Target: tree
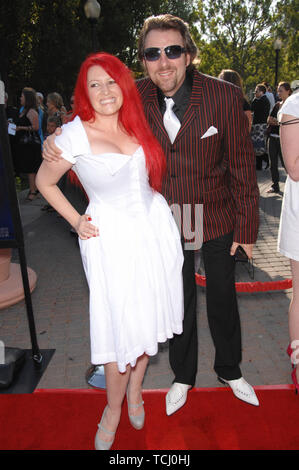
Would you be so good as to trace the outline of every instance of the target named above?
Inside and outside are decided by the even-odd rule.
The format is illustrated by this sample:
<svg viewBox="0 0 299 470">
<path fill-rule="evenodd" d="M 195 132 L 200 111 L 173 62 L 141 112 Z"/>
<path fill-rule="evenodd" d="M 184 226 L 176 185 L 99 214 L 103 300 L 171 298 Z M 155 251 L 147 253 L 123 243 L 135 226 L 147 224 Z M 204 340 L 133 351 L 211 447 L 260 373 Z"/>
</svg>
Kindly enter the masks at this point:
<svg viewBox="0 0 299 470">
<path fill-rule="evenodd" d="M 0 73 L 11 96 L 19 96 L 21 89 L 25 86 L 32 86 L 37 90 L 46 94 L 52 91 L 59 91 L 64 98 L 69 97 L 72 92 L 80 64 L 91 50 L 91 29 L 84 13 L 85 0 L 0 0 Z M 120 0 L 101 1 L 101 15 L 96 27 L 99 49 L 116 55 L 135 71 L 141 71 L 136 56 L 138 34 L 146 17 L 167 12 L 180 16 L 188 21 L 193 8 L 193 1 L 167 0 L 132 0 L 128 1 Z"/>
<path fill-rule="evenodd" d="M 281 52 L 281 68 L 280 77 L 284 80 L 291 80 L 298 77 L 299 61 L 299 0 L 284 0 L 277 3 L 273 22 L 271 30 L 273 37 L 279 37 L 283 40 L 283 44 Z"/>
<path fill-rule="evenodd" d="M 24 48 L 25 39 L 24 32 L 27 22 L 29 22 L 30 14 L 28 10 L 28 1 L 16 0 L 12 0 L 9 2 L 0 2 L 0 69 L 1 77 L 4 82 L 7 82 L 10 74 L 11 70 L 18 66 L 18 59 L 20 55 L 20 49 L 22 44 Z M 22 57 L 24 63 L 26 59 L 27 54 Z"/>
<path fill-rule="evenodd" d="M 167 12 L 180 17 L 188 21 L 193 10 L 193 0 L 183 1 L 179 0 L 143 0 L 141 3 L 140 0 L 131 0 L 127 3 L 122 0 L 111 0 L 108 2 L 103 2 L 98 31 L 98 39 L 100 48 L 116 55 L 130 67 L 136 71 L 141 70 L 136 58 L 137 48 L 137 43 L 139 32 L 146 18 L 152 15 L 162 14 Z"/>
<path fill-rule="evenodd" d="M 201 52 L 201 69 L 213 75 L 218 75 L 222 68 L 230 68 L 238 71 L 243 78 L 250 75 L 252 64 L 259 61 L 257 54 L 257 50 L 262 46 L 268 35 L 269 30 L 272 23 L 271 0 L 238 1 L 234 0 L 201 0 L 197 2 L 197 9 L 194 15 L 193 19 L 198 21 L 197 25 L 198 29 L 197 38 Z"/>
<path fill-rule="evenodd" d="M 0 43 L 1 73 L 10 94 L 19 96 L 20 90 L 25 86 L 31 86 L 45 93 L 56 91 L 66 95 L 71 93 L 79 66 L 88 51 L 87 42 L 88 24 L 84 14 L 80 0 L 65 0 L 61 2 L 57 0 L 11 0 L 0 3 Z"/>
<path fill-rule="evenodd" d="M 31 75 L 32 86 L 37 89 L 46 93 L 56 91 L 62 94 L 65 98 L 69 98 L 72 92 L 80 65 L 90 50 L 89 46 L 90 42 L 90 34 L 89 25 L 82 8 L 82 3 L 78 0 L 65 0 L 62 2 L 59 0 L 37 0 L 32 3 L 32 17 L 36 17 L 31 33 L 34 39 L 32 45 L 33 67 Z"/>
</svg>

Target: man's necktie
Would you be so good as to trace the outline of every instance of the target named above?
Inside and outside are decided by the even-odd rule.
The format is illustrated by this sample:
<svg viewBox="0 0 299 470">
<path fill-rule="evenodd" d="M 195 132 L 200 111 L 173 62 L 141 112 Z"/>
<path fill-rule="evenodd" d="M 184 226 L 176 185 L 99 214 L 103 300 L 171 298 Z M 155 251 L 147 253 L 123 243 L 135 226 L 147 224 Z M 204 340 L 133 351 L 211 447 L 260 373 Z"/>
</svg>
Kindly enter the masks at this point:
<svg viewBox="0 0 299 470">
<path fill-rule="evenodd" d="M 165 98 L 166 108 L 166 110 L 164 114 L 163 119 L 164 126 L 169 136 L 171 143 L 173 143 L 178 132 L 181 126 L 180 122 L 176 115 L 174 113 L 172 109 L 174 105 L 174 102 L 172 98 Z"/>
</svg>

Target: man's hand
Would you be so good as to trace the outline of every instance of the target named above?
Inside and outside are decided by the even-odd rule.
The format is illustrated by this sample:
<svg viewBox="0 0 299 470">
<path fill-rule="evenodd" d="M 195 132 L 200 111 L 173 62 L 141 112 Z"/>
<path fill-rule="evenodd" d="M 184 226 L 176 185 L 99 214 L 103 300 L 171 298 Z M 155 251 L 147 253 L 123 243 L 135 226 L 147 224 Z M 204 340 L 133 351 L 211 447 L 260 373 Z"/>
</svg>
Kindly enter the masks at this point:
<svg viewBox="0 0 299 470">
<path fill-rule="evenodd" d="M 267 123 L 270 125 L 278 125 L 278 123 L 277 119 L 272 116 L 269 116 L 267 120 Z"/>
<path fill-rule="evenodd" d="M 252 257 L 252 255 L 254 244 L 244 244 L 236 242 L 233 242 L 232 247 L 231 245 L 230 255 L 233 256 L 234 256 L 237 249 L 239 245 L 243 248 L 245 252 L 249 259 L 253 258 Z"/>
<path fill-rule="evenodd" d="M 62 158 L 61 155 L 61 151 L 55 144 L 55 136 L 59 136 L 63 130 L 59 127 L 55 130 L 55 134 L 53 134 L 47 137 L 43 144 L 43 148 L 42 157 L 49 162 L 58 161 Z"/>
</svg>

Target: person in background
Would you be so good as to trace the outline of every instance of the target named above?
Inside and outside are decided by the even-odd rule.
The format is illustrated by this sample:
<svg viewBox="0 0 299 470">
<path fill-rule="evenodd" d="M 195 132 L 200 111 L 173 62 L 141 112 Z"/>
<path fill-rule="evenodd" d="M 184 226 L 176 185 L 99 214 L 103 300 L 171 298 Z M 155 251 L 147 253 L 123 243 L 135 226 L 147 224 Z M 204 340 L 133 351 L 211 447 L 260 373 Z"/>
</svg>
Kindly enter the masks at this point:
<svg viewBox="0 0 299 470">
<path fill-rule="evenodd" d="M 278 162 L 280 158 L 282 166 L 285 167 L 281 152 L 280 140 L 279 133 L 279 125 L 277 119 L 277 115 L 281 107 L 287 98 L 291 95 L 292 91 L 290 84 L 287 82 L 279 82 L 277 89 L 277 94 L 280 100 L 280 101 L 276 103 L 273 109 L 268 118 L 268 132 L 269 136 L 268 145 L 268 152 L 270 160 L 270 168 L 272 180 L 272 184 L 271 188 L 266 193 L 279 193 L 280 190 L 279 185 L 279 177 Z"/>
<path fill-rule="evenodd" d="M 75 172 L 71 169 L 61 178 L 60 188 L 64 194 L 71 203 L 76 209 L 80 213 L 84 213 L 88 202 L 88 198 Z M 63 119 L 63 123 L 65 124 L 73 119 L 73 117 L 75 110 L 75 95 L 73 92 L 70 98 L 70 110 L 64 115 Z M 73 227 L 70 227 L 70 233 L 75 236 L 78 235 Z"/>
<path fill-rule="evenodd" d="M 269 83 L 265 81 L 265 82 L 261 83 L 266 87 L 266 93 L 265 93 L 267 98 L 268 98 L 270 104 L 270 108 L 269 112 L 270 114 L 273 108 L 274 108 L 275 102 L 275 98 L 270 85 Z"/>
<path fill-rule="evenodd" d="M 294 94 L 294 92 L 298 92 L 299 88 L 299 80 L 293 80 L 291 83 L 291 88 L 293 92 Z"/>
<path fill-rule="evenodd" d="M 290 259 L 292 275 L 292 284 L 293 290 L 289 310 L 289 330 L 290 342 L 287 351 L 292 361 L 293 368 L 291 376 L 297 395 L 299 390 L 299 370 L 298 366 L 299 356 L 299 252 L 299 89 L 286 99 L 278 112 L 278 121 L 280 124 L 280 136 L 282 153 L 286 169 L 288 174 L 285 186 L 282 207 L 278 239 L 278 249 L 282 254 Z"/>
<path fill-rule="evenodd" d="M 38 196 L 38 190 L 35 183 L 36 174 L 41 163 L 41 141 L 38 133 L 39 127 L 39 121 L 37 99 L 35 90 L 33 88 L 25 87 L 22 91 L 20 101 L 22 108 L 20 116 L 18 117 L 16 131 L 16 146 L 17 168 L 20 173 L 24 173 L 28 175 L 29 187 L 29 192 L 26 198 L 27 201 L 32 201 Z"/>
<path fill-rule="evenodd" d="M 54 133 L 57 128 L 57 127 L 61 126 L 61 121 L 59 116 L 58 116 L 52 115 L 54 116 L 49 116 L 47 119 L 47 125 L 45 137 L 46 138 L 50 135 Z"/>
<path fill-rule="evenodd" d="M 59 127 L 64 123 L 65 123 L 71 118 L 66 118 L 67 114 L 62 97 L 59 93 L 55 92 L 47 94 L 47 109 L 48 117 L 55 117 L 59 123 Z M 74 192 L 78 193 L 77 189 L 73 188 L 68 178 L 68 176 L 72 170 L 70 168 L 70 172 L 63 174 L 58 184 L 59 188 L 64 194 L 66 197 L 70 196 L 66 193 Z M 72 226 L 70 229 L 74 234 Z"/>
<path fill-rule="evenodd" d="M 266 96 L 266 87 L 262 84 L 257 84 L 255 90 L 255 97 L 252 102 L 251 107 L 253 114 L 253 119 L 251 133 L 254 149 L 256 157 L 256 170 L 262 170 L 262 164 L 263 160 L 266 161 L 266 169 L 269 165 L 266 140 L 267 121 L 269 114 L 270 107 L 270 103 Z"/>
<path fill-rule="evenodd" d="M 251 131 L 252 121 L 252 117 L 251 108 L 249 103 L 244 94 L 243 85 L 242 80 L 238 72 L 235 71 L 230 69 L 223 69 L 220 73 L 218 77 L 218 78 L 226 81 L 232 83 L 237 86 L 242 90 L 244 97 L 244 102 L 243 109 L 247 117 L 249 126 L 249 132 Z"/>
<path fill-rule="evenodd" d="M 73 93 L 70 98 L 70 108 L 64 116 L 63 119 L 63 123 L 65 124 L 71 120 L 74 110 L 74 102 L 75 98 Z"/>
<path fill-rule="evenodd" d="M 43 93 L 39 92 L 36 93 L 37 97 L 38 107 L 42 109 L 41 110 L 45 112 L 46 110 L 46 108 L 44 102 L 44 97 Z"/>
<path fill-rule="evenodd" d="M 59 118 L 60 120 L 60 125 L 62 125 L 64 117 L 66 113 L 66 111 L 64 105 L 63 100 L 60 94 L 56 92 L 52 92 L 47 95 L 47 113 L 48 117 L 51 116 L 55 116 Z"/>
<path fill-rule="evenodd" d="M 8 100 L 9 97 L 7 92 L 5 92 L 5 112 L 8 122 L 16 123 L 16 121 L 18 118 L 18 110 L 16 107 L 9 105 Z"/>
<path fill-rule="evenodd" d="M 44 137 L 45 131 L 46 133 L 47 118 L 46 109 L 44 103 L 44 97 L 42 93 L 40 92 L 36 92 L 38 105 L 39 123 L 39 135 L 41 140 L 41 144 L 43 144 Z"/>
<path fill-rule="evenodd" d="M 8 94 L 9 93 L 5 92 L 5 111 L 6 117 L 8 124 L 16 124 L 18 117 L 19 113 L 17 108 L 8 104 Z M 16 134 L 14 133 L 10 133 L 9 131 L 9 138 L 11 150 L 13 165 L 15 176 L 19 176 L 18 173 L 17 167 L 16 152 Z"/>
<path fill-rule="evenodd" d="M 49 116 L 47 120 L 47 127 L 45 137 L 45 139 L 50 135 L 54 134 L 55 130 L 61 125 L 61 121 L 59 116 L 52 115 L 54 116 Z M 41 211 L 54 212 L 55 210 L 53 207 L 48 204 L 46 204 L 42 206 Z"/>
</svg>

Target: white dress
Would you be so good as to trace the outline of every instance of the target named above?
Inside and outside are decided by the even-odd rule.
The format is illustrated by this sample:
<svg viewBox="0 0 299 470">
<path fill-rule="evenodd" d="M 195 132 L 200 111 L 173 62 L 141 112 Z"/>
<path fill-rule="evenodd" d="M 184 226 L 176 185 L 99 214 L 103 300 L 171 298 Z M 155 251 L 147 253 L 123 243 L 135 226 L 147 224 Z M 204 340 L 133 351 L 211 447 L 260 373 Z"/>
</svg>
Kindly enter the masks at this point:
<svg viewBox="0 0 299 470">
<path fill-rule="evenodd" d="M 287 176 L 284 193 L 278 237 L 278 251 L 288 258 L 299 261 L 299 183 L 291 179 L 290 176 Z M 278 112 L 278 120 L 281 119 L 282 114 L 288 114 L 293 116 L 299 118 L 299 91 L 288 98 Z"/>
<path fill-rule="evenodd" d="M 143 354 L 156 355 L 158 348 L 158 342 L 163 342 L 177 334 L 182 334 L 183 308 L 183 296 L 182 273 L 183 257 L 179 231 L 166 201 L 161 194 L 153 191 L 149 185 L 143 150 L 141 146 L 131 155 L 108 153 L 92 155 L 85 130 L 78 116 L 73 121 L 63 126 L 63 133 L 54 140 L 63 152 L 62 156 L 73 164 L 72 168 L 84 187 L 89 198 L 89 204 L 85 212 L 92 217 L 92 223 L 99 227 L 99 236 L 84 240 L 79 239 L 80 249 L 84 268 L 90 291 L 90 318 L 91 362 L 98 365 L 116 361 L 120 372 L 125 372 L 127 365 L 135 366 L 137 358 Z"/>
</svg>

